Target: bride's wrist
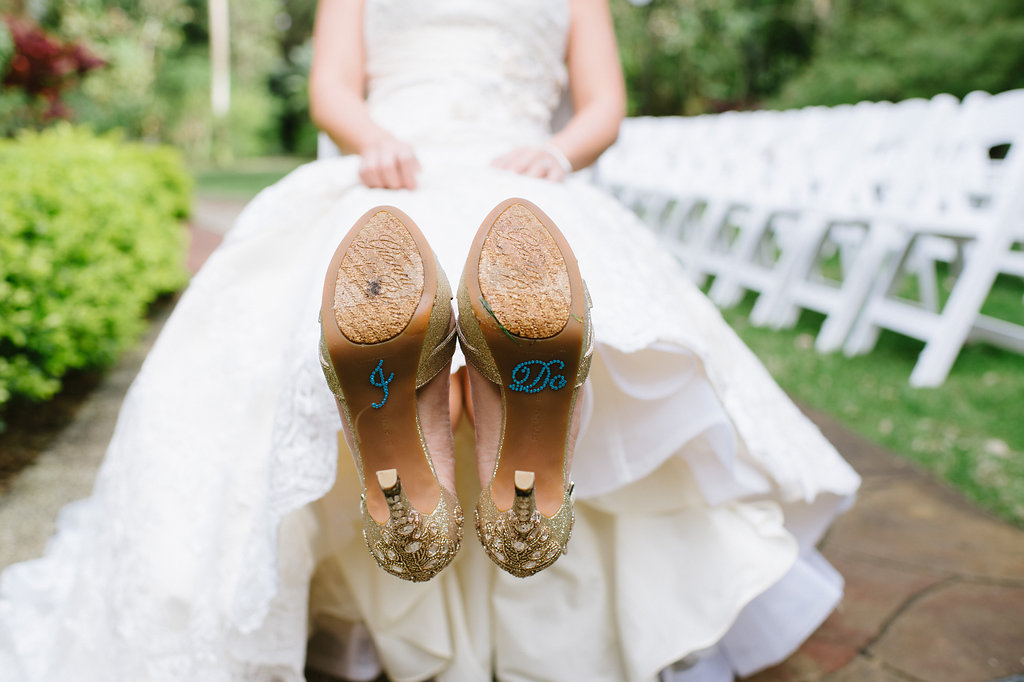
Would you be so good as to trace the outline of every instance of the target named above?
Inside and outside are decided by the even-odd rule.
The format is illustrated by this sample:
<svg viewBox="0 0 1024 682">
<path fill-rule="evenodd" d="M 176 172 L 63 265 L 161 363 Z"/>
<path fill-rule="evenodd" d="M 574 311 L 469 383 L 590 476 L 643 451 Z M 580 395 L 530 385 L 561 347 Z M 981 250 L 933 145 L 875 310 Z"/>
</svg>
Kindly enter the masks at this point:
<svg viewBox="0 0 1024 682">
<path fill-rule="evenodd" d="M 551 142 L 547 142 L 543 147 L 546 152 L 555 159 L 566 175 L 570 174 L 574 169 L 571 162 L 564 152 L 563 152 Z"/>
<path fill-rule="evenodd" d="M 379 129 L 366 133 L 362 138 L 357 149 L 357 153 L 362 155 L 368 150 L 380 147 L 396 140 L 387 130 Z"/>
</svg>

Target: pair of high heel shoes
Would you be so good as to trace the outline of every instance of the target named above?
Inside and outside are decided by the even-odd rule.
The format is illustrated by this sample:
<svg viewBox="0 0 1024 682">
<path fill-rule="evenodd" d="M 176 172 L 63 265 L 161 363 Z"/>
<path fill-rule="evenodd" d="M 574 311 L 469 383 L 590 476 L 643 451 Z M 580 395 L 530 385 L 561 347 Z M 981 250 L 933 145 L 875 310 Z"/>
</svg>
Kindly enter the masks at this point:
<svg viewBox="0 0 1024 682">
<path fill-rule="evenodd" d="M 493 472 L 479 499 L 475 513 L 478 536 L 491 560 L 511 574 L 525 578 L 551 565 L 565 550 L 573 524 L 572 487 L 568 477 L 571 423 L 577 394 L 588 373 L 592 346 L 589 299 L 573 253 L 561 232 L 541 210 L 524 199 L 508 199 L 497 206 L 483 221 L 470 250 L 458 293 L 458 322 L 451 309 L 451 288 L 423 234 L 409 217 L 395 207 L 372 208 L 357 221 L 335 252 L 326 277 L 321 312 L 321 361 L 327 381 L 340 406 L 363 487 L 361 504 L 364 537 L 373 557 L 384 570 L 405 580 L 427 581 L 448 565 L 459 549 L 464 515 L 453 492 L 440 483 L 429 453 L 434 430 L 422 428 L 417 398 L 421 390 L 450 365 L 457 335 L 469 364 L 499 389 L 503 415 Z M 379 489 L 366 482 L 370 472 Z"/>
</svg>

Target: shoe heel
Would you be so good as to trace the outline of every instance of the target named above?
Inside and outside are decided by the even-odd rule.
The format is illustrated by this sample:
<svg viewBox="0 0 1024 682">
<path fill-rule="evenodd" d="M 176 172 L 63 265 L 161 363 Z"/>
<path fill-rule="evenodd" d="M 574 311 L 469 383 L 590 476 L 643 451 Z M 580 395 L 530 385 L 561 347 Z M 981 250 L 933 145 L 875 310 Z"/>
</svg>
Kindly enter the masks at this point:
<svg viewBox="0 0 1024 682">
<path fill-rule="evenodd" d="M 364 490 L 361 502 L 364 538 L 376 561 L 389 573 L 414 582 L 430 579 L 453 559 L 461 542 L 462 512 L 452 492 L 440 484 L 420 428 L 416 391 L 449 365 L 455 342 L 450 301 L 452 292 L 422 233 L 404 213 L 392 207 L 378 207 L 362 215 L 336 250 L 325 280 L 321 312 L 320 355 L 325 377 L 340 406 Z M 367 489 L 365 473 L 374 472 L 377 485 Z"/>
<path fill-rule="evenodd" d="M 511 199 L 498 205 L 483 222 L 471 249 L 459 291 L 460 335 L 468 361 L 500 389 L 504 420 L 495 467 L 490 483 L 482 491 L 476 514 L 477 532 L 486 551 L 500 567 L 522 578 L 549 566 L 565 551 L 573 520 L 568 464 L 571 422 L 578 390 L 588 374 L 592 334 L 587 293 L 574 256 L 563 235 L 540 209 L 523 199 Z"/>
</svg>

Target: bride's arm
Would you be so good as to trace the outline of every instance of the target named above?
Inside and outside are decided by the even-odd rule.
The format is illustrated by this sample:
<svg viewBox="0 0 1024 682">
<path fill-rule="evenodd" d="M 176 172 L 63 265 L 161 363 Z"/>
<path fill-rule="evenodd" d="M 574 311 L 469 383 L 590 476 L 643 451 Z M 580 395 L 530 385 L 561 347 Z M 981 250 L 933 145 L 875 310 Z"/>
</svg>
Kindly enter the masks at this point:
<svg viewBox="0 0 1024 682">
<path fill-rule="evenodd" d="M 606 0 L 571 0 L 571 17 L 567 57 L 570 93 L 575 113 L 566 126 L 549 141 L 568 158 L 575 169 L 586 167 L 595 161 L 617 138 L 621 122 L 625 114 L 626 95 L 611 17 Z"/>
<path fill-rule="evenodd" d="M 550 139 L 546 147 L 517 149 L 497 159 L 494 165 L 524 174 L 556 180 L 562 179 L 568 170 L 578 170 L 591 164 L 615 141 L 625 110 L 625 91 L 611 17 L 606 0 L 570 0 L 571 15 L 567 51 L 567 64 L 569 76 L 569 91 L 575 113 L 565 127 Z"/>
<path fill-rule="evenodd" d="M 361 155 L 360 178 L 368 187 L 415 188 L 415 177 L 420 168 L 412 148 L 375 123 L 370 116 L 364 97 L 365 65 L 363 39 L 363 0 L 321 0 L 318 5 L 313 38 L 313 58 L 310 75 L 310 104 L 312 121 L 345 151 Z"/>
</svg>

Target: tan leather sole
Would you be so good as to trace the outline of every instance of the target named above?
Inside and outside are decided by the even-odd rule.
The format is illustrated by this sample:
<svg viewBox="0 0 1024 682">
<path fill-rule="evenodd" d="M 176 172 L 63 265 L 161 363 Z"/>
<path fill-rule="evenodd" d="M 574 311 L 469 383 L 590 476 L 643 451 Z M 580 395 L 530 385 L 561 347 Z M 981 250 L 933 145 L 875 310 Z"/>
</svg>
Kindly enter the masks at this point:
<svg viewBox="0 0 1024 682">
<path fill-rule="evenodd" d="M 371 516 L 382 524 L 389 518 L 388 509 L 375 474 L 395 469 L 414 508 L 428 514 L 435 508 L 441 495 L 419 432 L 416 400 L 417 376 L 438 284 L 437 265 L 424 235 L 408 216 L 395 207 L 377 207 L 364 214 L 337 248 L 324 283 L 321 314 L 324 339 L 344 397 L 342 404 L 366 491 L 366 503 Z"/>
<path fill-rule="evenodd" d="M 499 511 L 511 508 L 514 498 L 516 472 L 534 472 L 537 508 L 549 518 L 561 508 L 566 487 L 566 453 L 578 373 L 585 336 L 586 295 L 577 262 L 565 238 L 547 215 L 532 203 L 522 199 L 510 199 L 498 205 L 483 222 L 469 253 L 464 281 L 474 313 L 502 381 L 500 386 L 504 415 L 503 431 L 492 487 L 493 498 Z"/>
</svg>

